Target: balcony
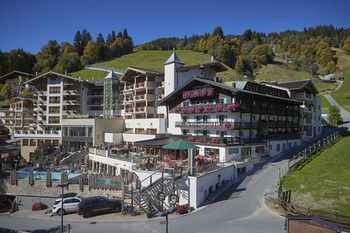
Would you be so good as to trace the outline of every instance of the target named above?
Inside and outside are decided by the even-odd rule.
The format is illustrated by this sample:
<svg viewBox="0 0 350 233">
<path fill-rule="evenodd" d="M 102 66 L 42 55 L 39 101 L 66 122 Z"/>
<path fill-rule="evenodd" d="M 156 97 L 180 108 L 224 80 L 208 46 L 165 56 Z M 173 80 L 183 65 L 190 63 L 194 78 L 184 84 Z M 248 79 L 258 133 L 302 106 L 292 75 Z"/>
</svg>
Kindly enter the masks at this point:
<svg viewBox="0 0 350 233">
<path fill-rule="evenodd" d="M 39 131 L 41 130 L 34 131 L 36 130 L 30 131 L 32 130 L 17 130 L 14 132 L 14 136 L 15 138 L 17 137 L 32 138 L 36 137 L 45 138 L 57 138 L 61 137 L 61 131 L 59 130 L 57 131 L 53 130 Z"/>
<path fill-rule="evenodd" d="M 222 122 L 219 121 L 215 122 L 176 122 L 175 125 L 176 127 L 185 128 L 211 128 L 227 130 L 232 129 L 230 130 L 242 128 L 243 129 L 248 129 L 253 128 L 251 129 L 256 129 L 258 125 L 256 122 L 227 122 L 229 121 Z"/>
<path fill-rule="evenodd" d="M 150 88 L 154 89 L 155 88 L 155 84 L 154 81 L 143 81 L 145 82 L 141 82 L 134 84 L 125 86 L 124 89 L 124 94 L 125 94 L 134 90 L 138 90 L 146 88 Z"/>
<path fill-rule="evenodd" d="M 240 144 L 241 142 L 240 137 L 218 137 L 200 136 L 183 136 L 188 142 L 196 144 L 204 144 L 211 145 L 216 146 L 214 145 L 221 146 L 226 146 Z"/>
<path fill-rule="evenodd" d="M 80 93 L 76 90 L 65 90 L 63 94 L 66 95 L 80 95 Z M 93 94 L 90 92 L 89 91 L 87 95 L 89 96 L 92 95 L 94 96 L 95 95 L 93 92 Z M 102 96 L 102 93 L 101 94 Z"/>
<path fill-rule="evenodd" d="M 226 104 L 206 105 L 202 105 L 186 107 L 178 107 L 174 108 L 174 112 L 184 114 L 200 114 L 204 113 L 204 114 L 208 113 L 227 112 L 235 112 L 239 110 L 241 106 L 237 103 L 238 104 L 232 103 L 228 103 L 230 104 Z"/>
</svg>

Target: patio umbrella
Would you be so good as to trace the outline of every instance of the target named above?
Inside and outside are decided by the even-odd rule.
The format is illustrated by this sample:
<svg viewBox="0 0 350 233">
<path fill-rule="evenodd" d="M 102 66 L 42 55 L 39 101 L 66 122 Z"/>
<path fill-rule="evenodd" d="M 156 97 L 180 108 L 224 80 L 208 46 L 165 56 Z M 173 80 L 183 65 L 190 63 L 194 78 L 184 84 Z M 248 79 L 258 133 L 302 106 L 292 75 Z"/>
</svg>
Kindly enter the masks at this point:
<svg viewBox="0 0 350 233">
<path fill-rule="evenodd" d="M 163 149 L 176 150 L 189 150 L 194 149 L 197 147 L 192 144 L 185 142 L 187 141 L 182 140 L 178 140 L 178 141 L 173 142 L 166 145 L 162 147 Z"/>
</svg>

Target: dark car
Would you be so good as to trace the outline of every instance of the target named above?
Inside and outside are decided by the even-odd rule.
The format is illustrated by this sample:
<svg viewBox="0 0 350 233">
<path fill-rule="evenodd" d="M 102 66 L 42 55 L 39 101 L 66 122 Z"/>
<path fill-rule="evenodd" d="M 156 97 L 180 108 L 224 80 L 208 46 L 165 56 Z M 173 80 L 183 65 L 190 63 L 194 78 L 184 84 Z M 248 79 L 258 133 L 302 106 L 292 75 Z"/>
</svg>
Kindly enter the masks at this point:
<svg viewBox="0 0 350 233">
<path fill-rule="evenodd" d="M 100 196 L 96 196 L 98 197 L 92 197 L 84 199 L 79 203 L 78 208 L 78 213 L 79 215 L 83 215 L 84 218 L 88 218 L 94 215 L 101 214 L 116 212 L 120 212 L 121 210 L 121 202 L 118 200 L 113 200 Z"/>
</svg>

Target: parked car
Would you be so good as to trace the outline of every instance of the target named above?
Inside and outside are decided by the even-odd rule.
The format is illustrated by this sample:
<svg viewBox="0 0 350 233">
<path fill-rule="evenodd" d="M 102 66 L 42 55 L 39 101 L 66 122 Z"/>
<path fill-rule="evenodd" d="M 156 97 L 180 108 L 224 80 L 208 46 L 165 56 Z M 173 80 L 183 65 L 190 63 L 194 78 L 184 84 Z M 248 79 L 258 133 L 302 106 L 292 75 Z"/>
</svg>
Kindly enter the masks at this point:
<svg viewBox="0 0 350 233">
<path fill-rule="evenodd" d="M 63 194 L 63 198 L 73 197 L 77 196 L 77 193 L 71 192 L 69 193 L 65 193 Z M 61 198 L 62 198 L 62 194 L 58 197 Z"/>
<path fill-rule="evenodd" d="M 63 210 L 61 210 L 62 205 L 61 204 L 61 198 L 56 199 L 53 205 L 52 210 L 53 213 L 57 213 L 59 215 L 67 213 L 77 212 L 78 210 L 78 205 L 81 201 L 81 199 L 77 197 L 67 197 L 63 199 Z"/>
<path fill-rule="evenodd" d="M 94 215 L 101 214 L 116 212 L 120 212 L 122 207 L 121 202 L 120 200 L 113 200 L 100 196 L 96 196 L 98 197 L 93 197 L 87 198 L 82 200 L 78 206 L 78 214 L 83 216 L 85 219 Z"/>
</svg>

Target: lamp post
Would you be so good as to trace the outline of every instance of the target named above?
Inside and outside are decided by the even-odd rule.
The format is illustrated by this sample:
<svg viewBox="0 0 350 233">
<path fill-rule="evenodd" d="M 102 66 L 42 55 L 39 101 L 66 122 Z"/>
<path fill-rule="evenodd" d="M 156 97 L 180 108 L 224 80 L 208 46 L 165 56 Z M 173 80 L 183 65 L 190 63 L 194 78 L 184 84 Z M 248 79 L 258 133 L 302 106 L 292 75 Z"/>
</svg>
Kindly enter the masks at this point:
<svg viewBox="0 0 350 233">
<path fill-rule="evenodd" d="M 166 218 L 166 233 L 168 233 L 168 215 L 174 213 L 176 208 L 174 207 L 172 207 L 162 212 L 159 212 L 161 213 L 157 216 L 164 217 Z"/>
<path fill-rule="evenodd" d="M 55 187 L 60 187 L 62 188 L 61 197 L 61 228 L 60 232 L 63 233 L 63 208 L 64 192 L 64 187 L 67 187 L 68 186 L 70 182 L 65 182 L 65 183 L 58 185 Z"/>
</svg>

